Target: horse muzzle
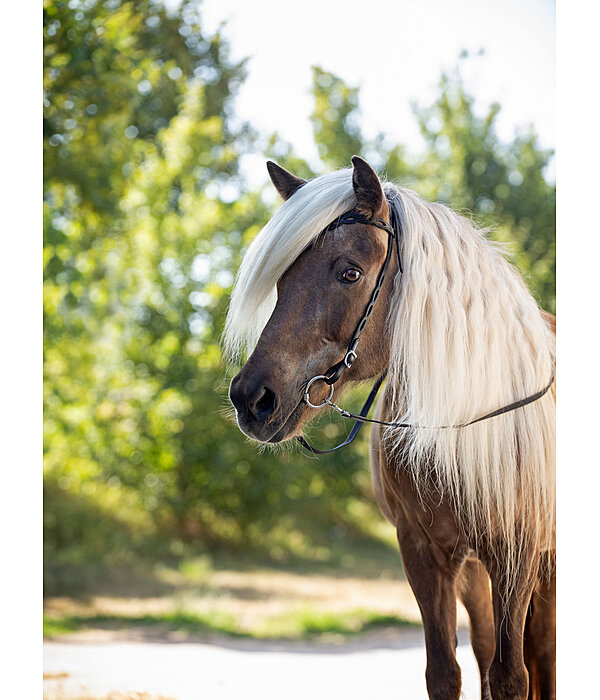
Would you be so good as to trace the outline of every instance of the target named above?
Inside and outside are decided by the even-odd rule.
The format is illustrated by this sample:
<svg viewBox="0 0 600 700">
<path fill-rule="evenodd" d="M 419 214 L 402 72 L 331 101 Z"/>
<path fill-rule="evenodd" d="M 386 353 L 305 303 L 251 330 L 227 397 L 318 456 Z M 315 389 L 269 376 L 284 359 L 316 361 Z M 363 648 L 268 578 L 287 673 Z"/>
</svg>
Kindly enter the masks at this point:
<svg viewBox="0 0 600 700">
<path fill-rule="evenodd" d="M 250 438 L 262 442 L 279 442 L 287 438 L 286 432 L 282 429 L 296 406 L 291 407 L 289 412 L 282 411 L 282 403 L 280 395 L 268 379 L 249 372 L 244 372 L 243 368 L 233 379 L 230 386 L 229 397 L 236 411 L 237 422 L 241 431 Z"/>
</svg>

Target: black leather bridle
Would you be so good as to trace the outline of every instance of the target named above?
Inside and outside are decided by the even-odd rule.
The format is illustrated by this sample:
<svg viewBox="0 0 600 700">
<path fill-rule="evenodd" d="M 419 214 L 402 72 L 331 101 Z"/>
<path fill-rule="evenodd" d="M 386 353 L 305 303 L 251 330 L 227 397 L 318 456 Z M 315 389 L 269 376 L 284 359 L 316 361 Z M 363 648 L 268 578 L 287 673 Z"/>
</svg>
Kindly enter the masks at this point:
<svg viewBox="0 0 600 700">
<path fill-rule="evenodd" d="M 311 408 L 321 408 L 328 405 L 346 418 L 354 419 L 355 423 L 345 441 L 333 448 L 326 450 L 321 450 L 313 447 L 301 435 L 295 439 L 313 454 L 326 454 L 337 450 L 351 443 L 365 422 L 372 423 L 388 427 L 407 428 L 433 428 L 428 426 L 380 421 L 366 417 L 388 372 L 385 372 L 377 378 L 359 415 L 348 412 L 331 401 L 334 390 L 334 385 L 340 378 L 345 370 L 351 367 L 356 358 L 361 335 L 373 311 L 386 277 L 394 246 L 396 250 L 399 272 L 403 272 L 400 253 L 400 244 L 401 226 L 393 205 L 388 201 L 391 222 L 378 218 L 369 218 L 355 211 L 350 211 L 340 216 L 327 226 L 322 233 L 333 230 L 343 225 L 362 224 L 371 225 L 386 231 L 389 236 L 386 256 L 380 270 L 368 304 L 348 345 L 344 358 L 332 366 L 323 375 L 317 375 L 308 381 L 304 389 L 303 399 Z M 551 379 L 546 387 L 532 395 L 517 401 L 463 424 L 447 426 L 438 426 L 434 429 L 464 428 L 479 422 L 508 412 L 532 403 L 545 395 L 554 382 L 555 375 L 553 367 Z M 330 386 L 329 396 L 319 404 L 313 404 L 310 399 L 310 388 L 316 381 L 321 381 Z"/>
</svg>

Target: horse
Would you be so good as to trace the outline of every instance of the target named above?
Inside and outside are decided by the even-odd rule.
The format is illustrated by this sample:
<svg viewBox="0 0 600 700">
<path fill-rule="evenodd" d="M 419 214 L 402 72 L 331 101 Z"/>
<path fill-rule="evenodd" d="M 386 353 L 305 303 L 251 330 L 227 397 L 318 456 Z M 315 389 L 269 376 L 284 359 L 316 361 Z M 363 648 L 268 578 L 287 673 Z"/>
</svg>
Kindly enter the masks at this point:
<svg viewBox="0 0 600 700">
<path fill-rule="evenodd" d="M 373 492 L 383 514 L 395 527 L 405 572 L 422 614 L 427 659 L 425 677 L 429 698 L 456 700 L 461 693 L 461 671 L 456 659 L 457 599 L 461 600 L 469 615 L 472 646 L 481 676 L 481 697 L 497 699 L 555 698 L 555 318 L 541 309 L 503 250 L 468 218 L 394 183 L 382 181 L 367 162 L 354 155 L 351 167 L 305 181 L 272 162 L 266 163 L 271 179 L 284 202 L 247 249 L 234 283 L 222 342 L 228 358 L 248 359 L 231 382 L 229 394 L 240 430 L 253 440 L 273 445 L 295 438 L 308 446 L 302 435 L 303 425 L 325 407 L 353 416 L 332 401 L 332 395 L 357 382 L 377 379 L 369 400 L 386 379 L 371 419 L 366 418 L 368 406 L 355 419 L 372 423 L 370 446 Z"/>
</svg>

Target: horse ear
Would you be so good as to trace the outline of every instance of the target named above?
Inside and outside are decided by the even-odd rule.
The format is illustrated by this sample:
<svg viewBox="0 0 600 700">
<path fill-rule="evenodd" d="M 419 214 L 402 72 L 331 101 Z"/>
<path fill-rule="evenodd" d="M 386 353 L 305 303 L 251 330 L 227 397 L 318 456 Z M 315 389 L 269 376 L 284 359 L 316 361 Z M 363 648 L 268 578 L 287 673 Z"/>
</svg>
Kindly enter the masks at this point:
<svg viewBox="0 0 600 700">
<path fill-rule="evenodd" d="M 267 168 L 273 184 L 284 201 L 293 195 L 296 190 L 306 183 L 306 180 L 297 177 L 272 161 L 267 161 Z"/>
<path fill-rule="evenodd" d="M 352 157 L 352 162 L 354 167 L 352 181 L 355 194 L 357 198 L 357 206 L 359 210 L 373 216 L 379 212 L 383 204 L 384 198 L 384 194 L 378 176 L 368 163 L 357 155 Z"/>
</svg>

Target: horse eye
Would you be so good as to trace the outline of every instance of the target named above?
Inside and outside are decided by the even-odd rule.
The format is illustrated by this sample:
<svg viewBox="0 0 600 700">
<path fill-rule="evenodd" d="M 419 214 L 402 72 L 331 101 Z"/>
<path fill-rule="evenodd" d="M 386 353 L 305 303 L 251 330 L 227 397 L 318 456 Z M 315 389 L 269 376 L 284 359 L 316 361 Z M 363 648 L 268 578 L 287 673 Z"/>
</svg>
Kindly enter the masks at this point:
<svg viewBox="0 0 600 700">
<path fill-rule="evenodd" d="M 361 277 L 361 273 L 358 269 L 354 268 L 347 268 L 342 275 L 343 281 L 350 283 L 354 283 L 358 281 Z"/>
</svg>

